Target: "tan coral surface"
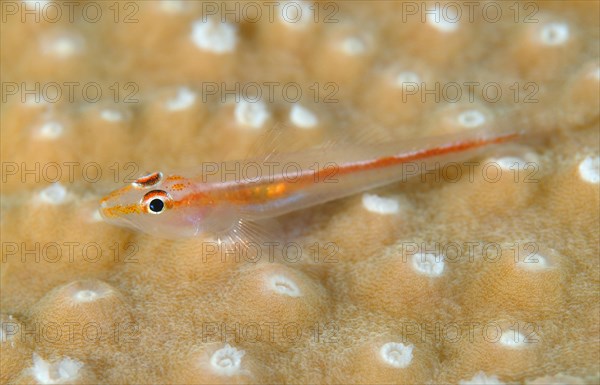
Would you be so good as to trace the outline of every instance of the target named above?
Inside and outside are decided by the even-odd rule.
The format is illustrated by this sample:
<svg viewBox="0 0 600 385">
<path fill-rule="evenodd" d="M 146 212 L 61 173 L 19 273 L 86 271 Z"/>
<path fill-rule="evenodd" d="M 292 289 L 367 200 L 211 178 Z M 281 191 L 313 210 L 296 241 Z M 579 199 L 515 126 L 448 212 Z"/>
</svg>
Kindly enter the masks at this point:
<svg viewBox="0 0 600 385">
<path fill-rule="evenodd" d="M 598 383 L 600 358 L 599 225 L 599 2 L 572 2 L 367 2 L 208 2 L 174 1 L 102 2 L 2 1 L 1 72 L 2 76 L 1 147 L 2 171 L 1 220 L 2 224 L 0 383 L 371 383 L 533 383 Z M 531 133 L 517 142 L 486 149 L 471 164 L 455 163 L 385 188 L 318 206 L 280 219 L 288 247 L 257 257 L 216 253 L 204 239 L 165 240 L 103 223 L 96 210 L 99 198 L 149 170 L 195 169 L 199 163 L 245 157 L 261 133 L 279 122 L 289 127 L 284 141 L 309 146 L 358 128 L 378 137 L 404 139 L 487 126 L 500 131 L 522 130 Z"/>
</svg>

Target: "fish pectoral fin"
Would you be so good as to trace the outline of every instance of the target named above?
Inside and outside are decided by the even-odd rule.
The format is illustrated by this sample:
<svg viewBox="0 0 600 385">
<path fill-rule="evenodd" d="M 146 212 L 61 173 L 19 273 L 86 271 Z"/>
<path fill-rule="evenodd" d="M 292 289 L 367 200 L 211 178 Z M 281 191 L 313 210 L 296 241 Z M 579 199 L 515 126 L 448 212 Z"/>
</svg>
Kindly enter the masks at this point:
<svg viewBox="0 0 600 385">
<path fill-rule="evenodd" d="M 279 222 L 275 219 L 262 219 L 257 221 L 240 218 L 235 224 L 228 229 L 217 233 L 216 237 L 220 245 L 227 250 L 234 252 L 241 252 L 251 254 L 261 253 L 261 255 L 266 255 L 261 251 L 272 249 L 282 244 L 283 236 Z"/>
</svg>

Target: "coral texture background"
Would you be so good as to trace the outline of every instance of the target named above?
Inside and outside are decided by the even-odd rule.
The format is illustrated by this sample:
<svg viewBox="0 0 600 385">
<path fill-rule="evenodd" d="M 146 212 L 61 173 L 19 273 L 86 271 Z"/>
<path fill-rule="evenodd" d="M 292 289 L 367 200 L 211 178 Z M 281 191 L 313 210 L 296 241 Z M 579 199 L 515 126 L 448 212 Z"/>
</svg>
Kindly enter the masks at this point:
<svg viewBox="0 0 600 385">
<path fill-rule="evenodd" d="M 2 316 L 0 370 L 1 383 L 491 383 L 597 383 L 600 377 L 599 208 L 599 3 L 595 1 L 484 2 L 471 9 L 467 3 L 436 3 L 385 1 L 355 2 L 193 2 L 189 1 L 91 2 L 3 1 L 0 65 L 2 77 L 1 146 L 2 169 L 0 298 Z M 520 141 L 484 150 L 470 167 L 462 163 L 380 189 L 285 216 L 279 222 L 294 248 L 253 259 L 243 255 L 216 255 L 203 238 L 165 240 L 103 223 L 96 211 L 100 197 L 150 170 L 195 170 L 201 162 L 243 158 L 263 132 L 278 122 L 289 126 L 285 142 L 306 147 L 357 128 L 388 139 L 407 139 L 487 126 L 501 131 L 522 130 L 531 133 Z"/>
</svg>

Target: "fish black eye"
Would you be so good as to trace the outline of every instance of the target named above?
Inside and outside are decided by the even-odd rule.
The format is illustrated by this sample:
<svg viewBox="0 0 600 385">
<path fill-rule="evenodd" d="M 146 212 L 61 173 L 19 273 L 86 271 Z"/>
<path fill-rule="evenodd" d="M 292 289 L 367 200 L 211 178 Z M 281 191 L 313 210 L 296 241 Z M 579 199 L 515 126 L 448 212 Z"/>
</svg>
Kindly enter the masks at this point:
<svg viewBox="0 0 600 385">
<path fill-rule="evenodd" d="M 164 201 L 158 198 L 154 198 L 156 199 L 151 200 L 148 206 L 148 208 L 152 213 L 156 213 L 157 214 L 163 211 L 165 206 Z"/>
<path fill-rule="evenodd" d="M 160 190 L 154 190 L 145 194 L 140 203 L 145 211 L 151 214 L 159 214 L 165 211 L 165 209 L 172 207 L 173 201 L 170 195 L 166 191 Z"/>
</svg>

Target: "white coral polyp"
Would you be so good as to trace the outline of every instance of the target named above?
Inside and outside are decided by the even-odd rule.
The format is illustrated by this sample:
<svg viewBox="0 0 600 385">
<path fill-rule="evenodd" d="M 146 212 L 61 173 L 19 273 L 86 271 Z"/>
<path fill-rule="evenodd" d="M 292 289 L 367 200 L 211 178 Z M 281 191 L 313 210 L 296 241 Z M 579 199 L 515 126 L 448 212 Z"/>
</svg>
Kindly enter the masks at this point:
<svg viewBox="0 0 600 385">
<path fill-rule="evenodd" d="M 502 346 L 513 349 L 523 348 L 526 344 L 526 337 L 522 334 L 510 329 L 503 331 L 499 341 Z"/>
<path fill-rule="evenodd" d="M 519 261 L 518 265 L 520 268 L 532 271 L 543 270 L 551 267 L 548 261 L 544 256 L 537 254 L 528 256 L 521 261 Z"/>
<path fill-rule="evenodd" d="M 539 33 L 539 37 L 542 44 L 549 46 L 555 46 L 564 44 L 569 38 L 570 33 L 568 24 L 560 22 L 553 22 L 542 26 Z"/>
<path fill-rule="evenodd" d="M 445 33 L 449 33 L 453 32 L 457 30 L 459 26 L 459 15 L 457 11 L 454 7 L 446 6 L 448 7 L 441 7 L 439 3 L 437 3 L 433 12 L 428 12 L 426 15 L 426 20 L 429 25 L 441 32 Z"/>
<path fill-rule="evenodd" d="M 310 25 L 314 18 L 312 10 L 313 5 L 307 1 L 301 0 L 289 0 L 281 3 L 276 11 L 280 21 L 285 25 L 292 28 L 305 28 L 306 26 Z"/>
<path fill-rule="evenodd" d="M 190 107 L 195 103 L 196 99 L 196 93 L 186 87 L 180 87 L 177 91 L 177 93 L 174 98 L 168 100 L 165 104 L 166 108 L 171 111 L 177 111 L 186 109 Z"/>
<path fill-rule="evenodd" d="M 50 35 L 43 37 L 40 43 L 42 52 L 46 55 L 54 56 L 61 59 L 65 59 L 79 54 L 85 50 L 85 40 L 81 36 L 73 34 L 60 34 L 55 36 Z"/>
<path fill-rule="evenodd" d="M 457 118 L 460 125 L 467 128 L 473 128 L 478 127 L 482 125 L 486 122 L 486 118 L 484 114 L 479 110 L 471 109 L 472 110 L 467 110 L 461 113 Z"/>
<path fill-rule="evenodd" d="M 404 71 L 399 73 L 395 76 L 394 85 L 404 90 L 410 85 L 418 87 L 421 82 L 419 75 L 414 72 L 408 71 Z"/>
<path fill-rule="evenodd" d="M 282 275 L 275 275 L 269 278 L 269 284 L 271 289 L 277 293 L 280 294 L 292 297 L 298 297 L 302 294 L 300 290 L 296 283 L 287 277 Z"/>
<path fill-rule="evenodd" d="M 525 168 L 527 164 L 525 160 L 517 157 L 507 156 L 508 157 L 503 157 L 493 160 L 501 169 L 506 170 L 521 170 Z"/>
<path fill-rule="evenodd" d="M 55 183 L 50 186 L 44 189 L 39 193 L 38 197 L 41 202 L 53 205 L 58 205 L 66 202 L 67 198 L 67 190 L 61 183 Z"/>
<path fill-rule="evenodd" d="M 296 127 L 307 129 L 315 127 L 319 123 L 316 115 L 306 108 L 297 104 L 293 105 L 290 111 L 290 120 Z"/>
<path fill-rule="evenodd" d="M 267 106 L 262 102 L 249 102 L 245 100 L 242 100 L 236 105 L 234 113 L 237 123 L 244 127 L 255 129 L 259 129 L 263 126 L 270 116 Z"/>
<path fill-rule="evenodd" d="M 106 121 L 111 122 L 119 122 L 123 120 L 124 120 L 124 115 L 120 111 L 113 109 L 103 109 L 100 113 L 101 118 Z"/>
<path fill-rule="evenodd" d="M 219 54 L 223 54 L 234 51 L 237 43 L 237 28 L 232 24 L 225 22 L 220 22 L 209 19 L 204 20 L 198 20 L 192 24 L 192 31 L 191 38 L 194 44 L 199 48 L 203 50 Z"/>
<path fill-rule="evenodd" d="M 80 290 L 74 294 L 74 299 L 78 301 L 83 303 L 88 302 L 92 302 L 99 298 L 99 294 L 95 291 L 91 290 Z"/>
<path fill-rule="evenodd" d="M 35 353 L 33 355 L 33 365 L 30 369 L 32 376 L 41 384 L 65 384 L 70 383 L 78 378 L 79 372 L 84 365 L 80 362 L 67 357 L 55 363 L 49 363 Z"/>
<path fill-rule="evenodd" d="M 224 347 L 216 351 L 210 358 L 210 365 L 214 372 L 221 375 L 230 376 L 238 374 L 241 372 L 242 357 L 245 355 L 245 351 L 237 349 L 227 344 Z"/>
<path fill-rule="evenodd" d="M 352 56 L 360 55 L 366 52 L 367 48 L 367 43 L 362 39 L 358 37 L 348 37 L 342 41 L 341 46 L 342 51 L 346 54 Z"/>
<path fill-rule="evenodd" d="M 600 156 L 593 157 L 588 155 L 578 166 L 580 176 L 586 183 L 596 184 L 600 183 Z"/>
<path fill-rule="evenodd" d="M 412 262 L 413 268 L 419 273 L 431 277 L 437 277 L 442 275 L 445 268 L 445 263 L 442 257 L 438 255 L 429 253 L 415 253 L 412 258 Z"/>
<path fill-rule="evenodd" d="M 393 367 L 398 368 L 406 368 L 412 362 L 413 356 L 412 352 L 414 348 L 414 345 L 405 345 L 402 343 L 392 342 L 388 342 L 383 345 L 380 349 L 380 355 L 383 361 L 387 364 Z"/>
<path fill-rule="evenodd" d="M 459 381 L 459 385 L 504 385 L 504 383 L 499 380 L 497 376 L 493 375 L 487 376 L 484 372 L 480 371 L 474 375 L 472 379 L 468 380 L 463 380 Z"/>
<path fill-rule="evenodd" d="M 181 13 L 186 10 L 186 5 L 184 1 L 180 0 L 160 0 L 157 5 L 160 10 L 170 14 L 177 14 Z"/>
<path fill-rule="evenodd" d="M 41 139 L 56 139 L 63 135 L 64 130 L 64 126 L 60 122 L 54 121 L 48 121 L 41 125 L 37 131 L 36 136 Z"/>
<path fill-rule="evenodd" d="M 395 214 L 399 212 L 399 203 L 396 199 L 383 197 L 379 196 L 375 194 L 369 194 L 365 193 L 362 198 L 362 202 L 364 207 L 369 211 L 375 213 L 385 215 Z"/>
</svg>

